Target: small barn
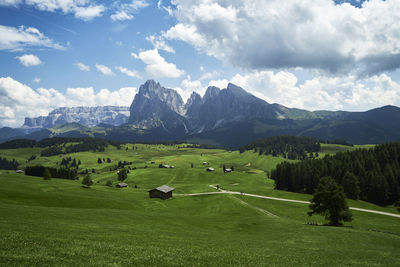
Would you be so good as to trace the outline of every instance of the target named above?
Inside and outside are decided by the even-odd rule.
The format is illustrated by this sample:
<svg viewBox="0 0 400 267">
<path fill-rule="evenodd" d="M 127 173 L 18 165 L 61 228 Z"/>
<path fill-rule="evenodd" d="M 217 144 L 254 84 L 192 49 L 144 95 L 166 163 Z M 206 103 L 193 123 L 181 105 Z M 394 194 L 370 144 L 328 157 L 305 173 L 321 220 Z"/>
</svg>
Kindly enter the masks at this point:
<svg viewBox="0 0 400 267">
<path fill-rule="evenodd" d="M 22 170 L 16 170 L 15 172 L 20 174 L 25 172 Z"/>
<path fill-rule="evenodd" d="M 228 173 L 232 172 L 232 169 L 226 169 L 225 168 L 224 173 Z"/>
<path fill-rule="evenodd" d="M 164 200 L 172 198 L 172 191 L 175 189 L 165 185 L 149 190 L 149 197 L 152 198 L 159 198 Z"/>
<path fill-rule="evenodd" d="M 214 171 L 214 168 L 210 167 L 206 169 L 209 173 L 210 172 Z"/>
<path fill-rule="evenodd" d="M 126 183 L 119 183 L 115 186 L 118 188 L 124 188 L 128 187 L 128 184 Z"/>
</svg>

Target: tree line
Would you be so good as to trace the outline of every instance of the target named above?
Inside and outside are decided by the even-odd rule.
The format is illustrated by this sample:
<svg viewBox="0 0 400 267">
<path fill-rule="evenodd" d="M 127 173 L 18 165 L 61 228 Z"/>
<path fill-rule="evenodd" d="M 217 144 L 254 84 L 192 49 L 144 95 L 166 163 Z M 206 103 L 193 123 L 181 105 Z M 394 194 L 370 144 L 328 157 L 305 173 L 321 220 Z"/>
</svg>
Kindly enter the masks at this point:
<svg viewBox="0 0 400 267">
<path fill-rule="evenodd" d="M 239 148 L 240 154 L 247 150 L 253 150 L 261 155 L 283 156 L 284 158 L 293 159 L 298 159 L 302 160 L 306 159 L 310 157 L 314 157 L 314 153 L 318 153 L 321 149 L 320 142 L 316 138 L 310 137 L 286 136 L 277 136 L 269 138 L 257 140 Z"/>
<path fill-rule="evenodd" d="M 17 139 L 5 142 L 0 144 L 0 149 L 11 149 L 33 147 L 49 147 L 63 145 L 67 143 L 82 143 L 87 144 L 86 146 L 95 147 L 93 146 L 105 147 L 109 145 L 115 146 L 117 147 L 121 145 L 121 142 L 102 139 L 101 138 L 79 137 L 53 137 L 51 138 L 46 138 L 39 141 L 28 139 Z M 83 149 L 81 146 L 74 146 L 74 145 L 70 147 L 71 151 L 67 153 L 78 152 L 80 151 L 73 151 L 75 150 Z M 91 147 L 90 150 L 94 150 Z M 89 151 L 85 150 L 83 151 Z"/>
<path fill-rule="evenodd" d="M 8 159 L 4 157 L 5 158 L 0 157 L 0 169 L 11 170 L 16 170 L 19 164 L 15 159 L 9 160 Z"/>
<path fill-rule="evenodd" d="M 334 155 L 327 155 L 323 158 L 303 161 L 294 163 L 287 162 L 283 162 L 277 165 L 275 169 L 271 171 L 271 178 L 275 180 L 275 189 L 312 194 L 322 177 L 329 176 L 333 178 L 338 184 L 342 186 L 347 197 L 353 199 L 359 199 L 380 205 L 388 205 L 400 200 L 400 143 L 388 143 L 386 144 L 378 145 L 370 149 L 358 149 L 351 151 L 341 152 Z"/>
<path fill-rule="evenodd" d="M 77 178 L 77 171 L 76 169 L 64 168 L 57 168 L 41 166 L 27 166 L 25 170 L 25 174 L 28 175 L 32 176 L 45 177 L 45 172 L 49 172 L 51 177 L 53 178 L 57 178 L 68 179 L 73 180 Z"/>
</svg>

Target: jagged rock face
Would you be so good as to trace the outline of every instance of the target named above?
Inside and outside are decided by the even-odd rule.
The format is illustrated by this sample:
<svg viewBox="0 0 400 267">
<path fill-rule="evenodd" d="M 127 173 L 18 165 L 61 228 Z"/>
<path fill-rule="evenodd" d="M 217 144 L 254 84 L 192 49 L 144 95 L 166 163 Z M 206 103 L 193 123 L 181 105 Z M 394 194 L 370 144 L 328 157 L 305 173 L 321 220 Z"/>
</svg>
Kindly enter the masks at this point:
<svg viewBox="0 0 400 267">
<path fill-rule="evenodd" d="M 35 118 L 25 118 L 25 122 L 23 127 L 44 128 L 51 128 L 55 126 L 67 123 L 79 123 L 91 127 L 103 123 L 112 125 L 117 126 L 122 124 L 127 123 L 129 116 L 129 107 L 107 106 L 102 107 L 76 107 L 68 108 L 66 107 L 58 108 L 50 112 L 48 116 L 42 116 Z"/>
<path fill-rule="evenodd" d="M 209 87 L 204 96 L 201 104 L 194 107 L 188 108 L 186 114 L 190 119 L 192 132 L 199 132 L 216 128 L 228 122 L 237 121 L 255 118 L 277 118 L 277 113 L 274 109 L 274 106 L 248 93 L 241 88 L 230 83 L 226 89 L 221 90 L 216 87 Z"/>
<path fill-rule="evenodd" d="M 130 108 L 130 116 L 129 123 L 145 129 L 160 127 L 170 133 L 175 133 L 178 135 L 184 134 L 188 132 L 186 119 L 183 117 L 184 103 L 180 95 L 175 90 L 162 87 L 162 86 L 151 79 L 144 84 L 140 86 L 139 90 L 134 99 Z"/>
</svg>

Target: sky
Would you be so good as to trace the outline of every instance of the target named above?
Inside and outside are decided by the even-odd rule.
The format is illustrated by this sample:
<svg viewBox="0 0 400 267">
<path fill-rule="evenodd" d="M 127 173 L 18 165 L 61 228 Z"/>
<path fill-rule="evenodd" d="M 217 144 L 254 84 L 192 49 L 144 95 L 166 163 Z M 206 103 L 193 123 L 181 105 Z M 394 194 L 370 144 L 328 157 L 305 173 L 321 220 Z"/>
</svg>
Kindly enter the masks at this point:
<svg viewBox="0 0 400 267">
<path fill-rule="evenodd" d="M 386 105 L 400 105 L 400 0 L 336 0 L 245 0 L 135 0 L 117 1 L 85 0 L 0 0 L 0 126 L 21 127 L 25 117 L 43 116 L 55 108 L 66 106 L 129 106 L 141 84 L 150 79 L 154 79 L 166 87 L 176 89 L 186 100 L 193 91 L 203 95 L 207 87 L 213 85 L 224 89 L 230 81 L 270 103 L 278 103 L 288 107 L 312 110 L 337 110 L 362 111 Z"/>
</svg>

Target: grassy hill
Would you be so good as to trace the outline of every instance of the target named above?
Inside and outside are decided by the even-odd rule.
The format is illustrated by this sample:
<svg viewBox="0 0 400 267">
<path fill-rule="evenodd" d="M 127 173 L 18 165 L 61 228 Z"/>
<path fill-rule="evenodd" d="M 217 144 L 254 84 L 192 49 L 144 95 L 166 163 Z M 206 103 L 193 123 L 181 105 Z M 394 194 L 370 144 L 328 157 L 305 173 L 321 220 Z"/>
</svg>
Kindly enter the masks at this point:
<svg viewBox="0 0 400 267">
<path fill-rule="evenodd" d="M 9 266 L 33 265 L 38 266 L 55 265 L 94 266 L 129 265 L 133 266 L 198 265 L 204 266 L 227 265 L 259 266 L 264 265 L 324 265 L 331 266 L 354 265 L 358 266 L 375 265 L 395 266 L 400 264 L 400 218 L 354 211 L 354 221 L 339 228 L 307 225 L 308 222 L 323 224 L 324 218 L 316 216 L 308 218 L 306 204 L 254 198 L 240 195 L 178 196 L 180 194 L 217 191 L 209 186 L 219 184 L 223 189 L 298 200 L 309 200 L 312 196 L 273 190 L 273 182 L 266 177 L 266 172 L 285 159 L 277 157 L 259 156 L 258 153 L 187 148 L 183 145 L 168 146 L 156 145 L 126 144 L 120 150 L 110 146 L 103 152 L 84 152 L 48 157 L 39 157 L 41 148 L 32 148 L 0 150 L 0 155 L 17 159 L 22 166 L 33 165 L 58 166 L 64 156 L 69 156 L 81 160 L 80 170 L 96 169 L 92 177 L 95 183 L 91 188 L 83 188 L 80 181 L 53 179 L 46 181 L 39 177 L 27 176 L 0 169 L 0 265 Z M 104 186 L 108 180 L 117 183 L 117 171 L 111 170 L 120 161 L 133 162 L 126 182 L 131 186 L 123 189 Z M 150 199 L 146 190 L 165 184 L 175 188 L 173 200 Z M 362 201 L 349 201 L 350 206 L 397 213 L 393 207 L 379 207 Z M 323 154 L 351 148 L 337 145 L 323 145 Z M 223 174 L 222 165 L 234 166 L 235 172 Z M 111 163 L 97 164 L 98 157 L 112 159 Z M 173 169 L 158 169 L 159 163 L 173 165 Z M 215 172 L 205 172 L 206 167 L 215 167 Z M 33 155 L 37 155 L 36 159 L 27 161 Z"/>
</svg>

